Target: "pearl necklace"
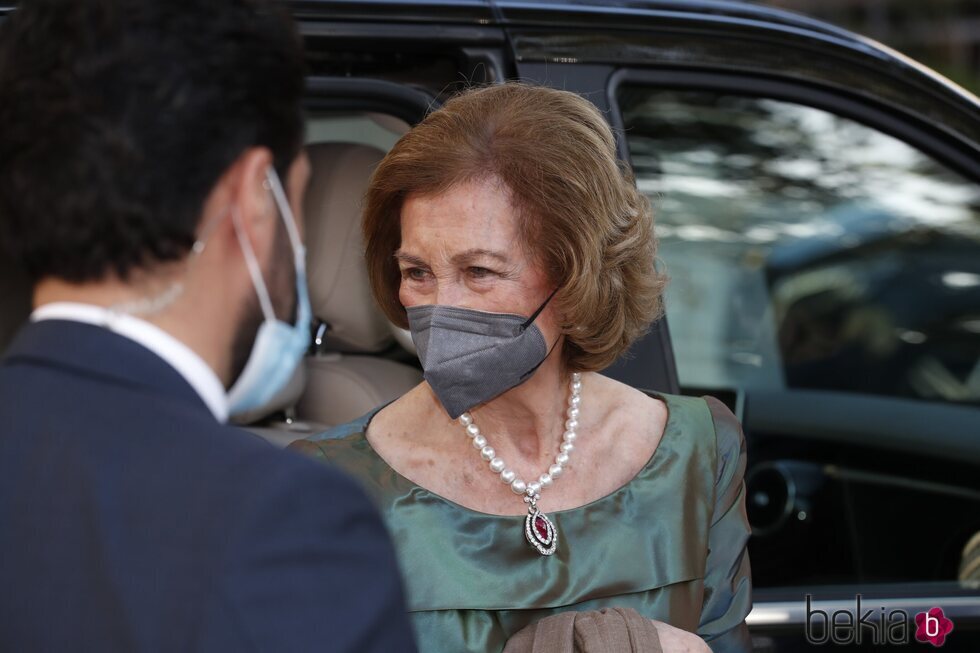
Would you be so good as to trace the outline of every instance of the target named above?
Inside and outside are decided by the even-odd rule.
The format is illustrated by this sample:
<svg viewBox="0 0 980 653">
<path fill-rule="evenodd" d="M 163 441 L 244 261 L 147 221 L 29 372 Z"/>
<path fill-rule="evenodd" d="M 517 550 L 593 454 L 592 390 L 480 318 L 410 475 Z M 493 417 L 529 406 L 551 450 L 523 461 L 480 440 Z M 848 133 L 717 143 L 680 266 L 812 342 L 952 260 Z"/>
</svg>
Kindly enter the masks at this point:
<svg viewBox="0 0 980 653">
<path fill-rule="evenodd" d="M 490 470 L 499 475 L 501 481 L 509 486 L 516 495 L 523 495 L 524 502 L 528 505 L 528 514 L 525 520 L 524 528 L 525 536 L 530 545 L 543 555 L 552 555 L 557 547 L 557 532 L 549 518 L 538 510 L 537 505 L 542 490 L 551 486 L 562 473 L 569 460 L 576 439 L 581 400 L 581 375 L 573 372 L 570 388 L 563 441 L 552 465 L 535 482 L 527 483 L 516 475 L 496 453 L 473 420 L 471 413 L 463 413 L 458 420 L 465 428 L 466 435 L 471 438 L 473 447 L 479 451 L 483 460 L 488 462 Z"/>
</svg>

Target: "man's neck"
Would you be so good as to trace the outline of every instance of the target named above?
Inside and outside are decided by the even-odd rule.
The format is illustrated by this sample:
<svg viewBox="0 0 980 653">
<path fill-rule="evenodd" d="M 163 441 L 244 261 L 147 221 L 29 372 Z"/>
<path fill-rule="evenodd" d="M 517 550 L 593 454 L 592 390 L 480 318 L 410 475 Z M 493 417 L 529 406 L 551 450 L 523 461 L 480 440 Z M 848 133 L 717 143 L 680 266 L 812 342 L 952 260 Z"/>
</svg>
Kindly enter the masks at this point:
<svg viewBox="0 0 980 653">
<path fill-rule="evenodd" d="M 74 283 L 52 278 L 42 279 L 35 285 L 33 303 L 35 309 L 48 304 L 66 302 L 90 305 L 115 311 L 152 324 L 185 345 L 206 363 L 226 387 L 230 381 L 229 347 L 226 336 L 223 340 L 213 320 L 194 304 L 194 294 L 182 285 L 177 274 L 161 274 L 151 278 L 144 275 L 125 282 L 113 277 L 94 282 Z"/>
</svg>

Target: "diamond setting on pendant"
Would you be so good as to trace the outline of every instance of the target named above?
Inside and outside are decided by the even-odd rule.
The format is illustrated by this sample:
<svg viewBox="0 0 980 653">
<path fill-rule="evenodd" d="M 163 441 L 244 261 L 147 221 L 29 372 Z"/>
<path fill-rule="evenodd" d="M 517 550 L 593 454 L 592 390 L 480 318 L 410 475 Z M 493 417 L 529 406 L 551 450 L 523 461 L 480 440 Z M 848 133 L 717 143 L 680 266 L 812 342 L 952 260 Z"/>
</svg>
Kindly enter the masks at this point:
<svg viewBox="0 0 980 653">
<path fill-rule="evenodd" d="M 554 526 L 548 517 L 535 508 L 525 517 L 525 535 L 528 542 L 541 554 L 547 556 L 553 555 L 557 548 L 558 537 Z"/>
</svg>

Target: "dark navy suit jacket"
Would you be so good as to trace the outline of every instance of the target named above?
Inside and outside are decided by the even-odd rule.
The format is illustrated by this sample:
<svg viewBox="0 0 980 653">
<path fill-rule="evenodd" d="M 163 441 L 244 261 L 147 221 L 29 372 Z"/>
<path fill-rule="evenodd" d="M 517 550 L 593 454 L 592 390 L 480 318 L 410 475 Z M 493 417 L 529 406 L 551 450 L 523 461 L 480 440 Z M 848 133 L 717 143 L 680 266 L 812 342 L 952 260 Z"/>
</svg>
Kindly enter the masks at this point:
<svg viewBox="0 0 980 653">
<path fill-rule="evenodd" d="M 43 321 L 25 326 L 0 364 L 0 651 L 414 651 L 394 555 L 382 523 L 359 488 L 344 476 L 297 455 L 275 449 L 256 436 L 217 422 L 199 396 L 172 367 L 141 345 L 99 327 L 65 321 Z"/>
</svg>

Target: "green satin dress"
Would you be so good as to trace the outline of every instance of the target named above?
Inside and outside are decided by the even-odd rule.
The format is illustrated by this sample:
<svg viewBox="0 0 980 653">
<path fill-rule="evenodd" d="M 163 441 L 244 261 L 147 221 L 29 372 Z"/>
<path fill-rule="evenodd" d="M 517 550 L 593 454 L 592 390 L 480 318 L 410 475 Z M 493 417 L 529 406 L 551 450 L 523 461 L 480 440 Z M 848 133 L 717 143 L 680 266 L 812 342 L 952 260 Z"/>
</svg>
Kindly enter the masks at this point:
<svg viewBox="0 0 980 653">
<path fill-rule="evenodd" d="M 751 582 L 746 544 L 750 531 L 744 505 L 745 443 L 735 416 L 716 399 L 657 394 L 668 404 L 669 416 L 662 440 L 648 462 L 630 481 L 612 493 L 579 508 L 547 513 L 560 535 L 557 552 L 548 558 L 539 554 L 525 541 L 522 516 L 499 516 L 472 511 L 431 492 L 397 473 L 375 452 L 364 436 L 368 422 L 380 408 L 357 420 L 293 445 L 310 455 L 337 465 L 359 479 L 376 501 L 393 538 L 406 585 L 408 605 L 421 653 L 501 652 L 509 636 L 543 617 L 567 610 L 592 610 L 607 606 L 634 607 L 640 614 L 701 635 L 715 653 L 751 651 L 745 619 L 751 607 Z"/>
</svg>

